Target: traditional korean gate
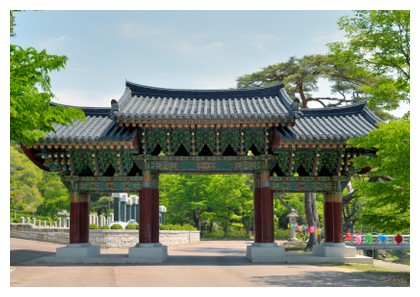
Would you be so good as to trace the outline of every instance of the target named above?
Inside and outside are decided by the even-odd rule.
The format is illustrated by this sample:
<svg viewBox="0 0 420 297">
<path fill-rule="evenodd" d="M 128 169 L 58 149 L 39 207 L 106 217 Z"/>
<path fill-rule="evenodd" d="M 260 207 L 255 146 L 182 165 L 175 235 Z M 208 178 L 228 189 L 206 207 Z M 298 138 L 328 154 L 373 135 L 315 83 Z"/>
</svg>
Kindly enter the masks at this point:
<svg viewBox="0 0 420 297">
<path fill-rule="evenodd" d="M 58 256 L 69 257 L 99 255 L 99 248 L 89 245 L 88 212 L 89 192 L 137 192 L 140 197 L 140 221 L 139 244 L 129 249 L 129 257 L 142 259 L 146 262 L 163 262 L 167 256 L 167 249 L 159 243 L 159 173 L 245 173 L 254 175 L 254 201 L 255 243 L 247 247 L 247 259 L 257 262 L 281 262 L 284 258 L 284 249 L 274 243 L 273 206 L 273 192 L 324 192 L 325 243 L 314 252 L 320 256 L 355 256 L 355 250 L 346 248 L 342 242 L 341 193 L 353 173 L 350 159 L 361 152 L 345 145 L 346 139 L 363 135 L 374 129 L 378 119 L 362 104 L 339 108 L 311 109 L 298 109 L 298 102 L 290 100 L 281 85 L 261 89 L 205 91 L 160 89 L 142 86 L 126 82 L 126 90 L 119 101 L 113 100 L 110 109 L 100 108 L 83 108 L 87 118 L 86 123 L 77 123 L 73 126 L 56 126 L 56 133 L 50 133 L 31 148 L 23 148 L 32 161 L 44 170 L 59 171 L 71 194 L 71 206 L 70 245 L 57 251 Z"/>
</svg>

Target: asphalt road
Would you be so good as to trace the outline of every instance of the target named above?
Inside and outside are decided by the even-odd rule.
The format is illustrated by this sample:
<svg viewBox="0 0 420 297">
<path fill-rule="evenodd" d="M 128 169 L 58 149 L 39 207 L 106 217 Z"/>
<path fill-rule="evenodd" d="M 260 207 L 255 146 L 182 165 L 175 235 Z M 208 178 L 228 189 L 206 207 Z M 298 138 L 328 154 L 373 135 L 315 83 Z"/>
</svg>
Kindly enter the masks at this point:
<svg viewBox="0 0 420 297">
<path fill-rule="evenodd" d="M 407 287 L 411 285 L 391 277 L 363 272 L 339 266 L 317 265 L 261 264 L 250 263 L 244 256 L 247 242 L 241 241 L 206 241 L 178 247 L 168 247 L 168 260 L 162 264 L 128 264 L 120 265 L 98 264 L 86 265 L 39 263 L 37 259 L 48 256 L 53 256 L 57 248 L 63 245 L 10 238 L 10 287 Z M 102 249 L 101 253 L 127 254 L 127 249 Z M 392 268 L 399 270 L 397 266 Z"/>
</svg>

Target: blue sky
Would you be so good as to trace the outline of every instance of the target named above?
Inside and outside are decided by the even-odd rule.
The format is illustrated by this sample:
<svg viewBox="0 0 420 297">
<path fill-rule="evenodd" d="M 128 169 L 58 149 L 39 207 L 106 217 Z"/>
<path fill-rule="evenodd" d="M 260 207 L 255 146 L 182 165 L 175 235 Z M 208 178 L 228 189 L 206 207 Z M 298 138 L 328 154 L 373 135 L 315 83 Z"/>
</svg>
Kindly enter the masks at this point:
<svg viewBox="0 0 420 297">
<path fill-rule="evenodd" d="M 27 11 L 16 14 L 16 37 L 11 38 L 11 42 L 25 47 L 32 46 L 40 50 L 45 48 L 50 54 L 66 55 L 69 59 L 66 69 L 51 74 L 53 89 L 60 103 L 83 106 L 109 106 L 112 98 L 118 99 L 123 92 L 125 79 L 141 84 L 159 87 L 201 89 L 230 88 L 235 87 L 235 79 L 239 76 L 257 71 L 266 66 L 284 61 L 293 56 L 301 57 L 307 54 L 325 53 L 327 49 L 325 43 L 344 40 L 344 33 L 338 30 L 337 21 L 340 16 L 352 14 L 347 10 L 319 11 L 266 10 L 262 11 L 79 11 L 43 10 L 37 12 Z"/>
</svg>

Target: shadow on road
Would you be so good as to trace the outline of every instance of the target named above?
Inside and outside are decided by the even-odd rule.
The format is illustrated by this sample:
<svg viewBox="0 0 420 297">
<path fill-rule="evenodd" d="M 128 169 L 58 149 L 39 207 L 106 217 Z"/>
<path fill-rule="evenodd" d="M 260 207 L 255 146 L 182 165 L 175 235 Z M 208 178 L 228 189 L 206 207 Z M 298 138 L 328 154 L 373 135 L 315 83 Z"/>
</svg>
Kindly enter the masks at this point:
<svg viewBox="0 0 420 297">
<path fill-rule="evenodd" d="M 38 258 L 49 256 L 54 256 L 55 252 L 38 251 L 34 250 L 11 250 L 10 253 L 10 265 L 13 266 L 27 265 L 27 262 L 30 261 L 34 260 Z"/>
<path fill-rule="evenodd" d="M 389 287 L 410 287 L 410 276 L 408 272 L 368 272 L 364 271 L 356 272 L 335 272 L 324 272 L 320 273 L 316 272 L 312 273 L 304 272 L 298 275 L 275 275 L 255 276 L 251 278 L 251 281 L 257 283 L 262 286 L 300 287 Z"/>
</svg>

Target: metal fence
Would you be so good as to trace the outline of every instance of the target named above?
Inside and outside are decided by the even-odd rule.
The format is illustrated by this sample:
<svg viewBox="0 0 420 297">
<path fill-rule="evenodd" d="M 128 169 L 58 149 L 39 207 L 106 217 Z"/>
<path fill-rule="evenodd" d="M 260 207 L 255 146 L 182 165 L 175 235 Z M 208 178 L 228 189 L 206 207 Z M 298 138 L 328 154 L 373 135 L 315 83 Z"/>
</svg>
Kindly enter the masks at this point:
<svg viewBox="0 0 420 297">
<path fill-rule="evenodd" d="M 357 242 L 356 237 L 358 235 L 352 235 L 350 239 L 346 239 L 346 235 L 343 236 L 343 242 L 348 246 L 353 246 L 358 249 L 369 250 L 405 250 L 410 249 L 410 235 L 400 235 L 402 240 L 399 244 L 396 240 L 398 235 L 372 235 L 367 238 L 366 234 L 362 234 L 364 235 L 360 235 L 360 243 Z"/>
</svg>

